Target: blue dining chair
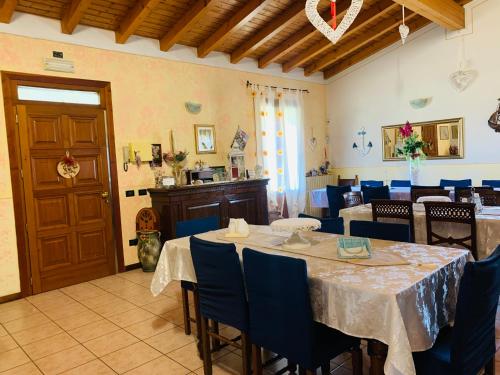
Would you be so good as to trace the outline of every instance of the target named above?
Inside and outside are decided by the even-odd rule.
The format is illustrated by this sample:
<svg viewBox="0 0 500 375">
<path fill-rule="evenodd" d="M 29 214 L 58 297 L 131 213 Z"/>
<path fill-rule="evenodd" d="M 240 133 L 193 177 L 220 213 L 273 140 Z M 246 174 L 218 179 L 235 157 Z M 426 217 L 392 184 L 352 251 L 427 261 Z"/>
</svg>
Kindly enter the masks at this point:
<svg viewBox="0 0 500 375">
<path fill-rule="evenodd" d="M 362 185 L 361 190 L 363 194 L 363 200 L 365 204 L 366 204 L 370 203 L 372 199 L 390 199 L 390 194 L 389 187 L 387 186 L 377 187 L 363 186 Z"/>
<path fill-rule="evenodd" d="M 472 186 L 472 181 L 471 179 L 457 180 L 453 180 L 441 179 L 440 182 L 440 187 L 467 187 Z"/>
<path fill-rule="evenodd" d="M 391 187 L 406 187 L 410 188 L 411 186 L 411 181 L 409 180 L 392 180 L 391 183 Z"/>
<path fill-rule="evenodd" d="M 251 375 L 251 346 L 248 335 L 249 324 L 248 307 L 240 260 L 234 244 L 215 243 L 196 238 L 193 235 L 190 239 L 190 249 L 197 280 L 197 288 L 199 296 L 199 304 L 201 319 L 201 336 L 204 367 L 204 375 L 212 375 L 212 368 L 210 338 L 223 339 L 228 344 L 242 350 L 242 366 L 244 375 Z M 224 337 L 210 329 L 209 320 L 227 325 L 240 331 L 240 343 Z"/>
<path fill-rule="evenodd" d="M 319 220 L 321 223 L 321 228 L 316 231 L 326 233 L 339 234 L 344 235 L 344 222 L 342 217 L 332 218 L 319 218 L 302 213 L 297 216 L 300 218 L 311 218 Z"/>
<path fill-rule="evenodd" d="M 413 353 L 417 374 L 428 375 L 466 375 L 477 374 L 484 366 L 486 375 L 493 375 L 495 371 L 495 321 L 500 292 L 500 244 L 491 256 L 481 261 L 467 263 L 460 283 L 454 325 L 441 330 L 432 348 L 424 352 Z"/>
<path fill-rule="evenodd" d="M 500 188 L 500 180 L 482 180 L 482 185 L 485 186 L 489 186 L 495 188 Z"/>
<path fill-rule="evenodd" d="M 186 237 L 218 229 L 220 228 L 219 221 L 219 217 L 215 216 L 211 216 L 209 217 L 201 218 L 184 221 L 180 221 L 176 223 L 176 238 Z M 186 281 L 181 281 L 181 298 L 183 307 L 184 327 L 186 336 L 191 334 L 191 322 L 196 322 L 198 334 L 199 334 L 201 328 L 198 319 L 193 319 L 190 314 L 188 291 L 194 292 L 196 287 L 194 283 Z M 195 306 L 195 315 L 199 315 L 199 311 Z"/>
<path fill-rule="evenodd" d="M 373 180 L 362 180 L 360 183 L 361 186 L 376 187 L 381 187 L 384 185 L 383 181 Z"/>
<path fill-rule="evenodd" d="M 341 186 L 327 185 L 326 189 L 329 207 L 330 215 L 331 218 L 335 218 L 339 217 L 339 210 L 345 208 L 345 204 L 343 194 L 352 190 L 350 185 L 345 186 Z"/>
<path fill-rule="evenodd" d="M 368 221 L 362 221 L 352 220 L 350 223 L 350 235 L 353 236 L 392 241 L 403 242 L 411 242 L 411 235 L 410 224 L 391 223 Z"/>
<path fill-rule="evenodd" d="M 262 375 L 261 360 L 261 348 L 266 349 L 282 356 L 292 363 L 296 364 L 308 374 L 315 374 L 318 367 L 322 368 L 322 374 L 329 374 L 330 368 L 330 360 L 347 351 L 352 350 L 353 373 L 357 375 L 362 373 L 362 359 L 359 339 L 346 335 L 341 332 L 314 321 L 311 306 L 306 264 L 304 260 L 282 256 L 266 254 L 246 248 L 243 253 L 244 274 L 249 306 L 249 314 L 250 338 L 253 346 L 254 364 L 254 374 Z"/>
</svg>

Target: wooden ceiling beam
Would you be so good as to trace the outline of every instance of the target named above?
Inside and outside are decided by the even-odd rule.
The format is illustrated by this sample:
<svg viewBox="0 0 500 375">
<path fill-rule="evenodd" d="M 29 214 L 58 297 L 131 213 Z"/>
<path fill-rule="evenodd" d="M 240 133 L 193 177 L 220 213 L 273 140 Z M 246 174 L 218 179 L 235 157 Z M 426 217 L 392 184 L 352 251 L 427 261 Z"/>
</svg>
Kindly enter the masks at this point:
<svg viewBox="0 0 500 375">
<path fill-rule="evenodd" d="M 160 40 L 160 49 L 163 51 L 167 51 L 183 37 L 187 31 L 189 31 L 197 21 L 205 15 L 217 2 L 216 0 L 197 0 L 194 4 Z"/>
<path fill-rule="evenodd" d="M 243 7 L 240 8 L 235 14 L 231 16 L 229 20 L 225 22 L 200 45 L 197 49 L 197 55 L 201 58 L 205 57 L 219 46 L 230 34 L 235 32 L 238 30 L 255 16 L 270 0 L 248 0 Z"/>
<path fill-rule="evenodd" d="M 72 0 L 70 5 L 65 12 L 62 18 L 61 23 L 61 29 L 63 33 L 68 34 L 72 34 L 74 30 L 80 21 L 91 4 L 92 0 Z"/>
<path fill-rule="evenodd" d="M 239 47 L 231 53 L 231 63 L 237 63 L 256 49 L 272 38 L 286 27 L 290 23 L 294 21 L 297 16 L 304 13 L 305 3 L 303 0 L 296 0 L 284 13 L 270 21 L 267 25 L 247 40 Z"/>
<path fill-rule="evenodd" d="M 458 4 L 453 0 L 393 0 L 402 5 L 435 23 L 449 30 L 458 30 L 465 27 L 465 12 L 464 7 Z"/>
<path fill-rule="evenodd" d="M 5 23 L 10 23 L 14 12 L 18 2 L 17 0 L 4 0 L 0 0 L 0 22 Z"/>
<path fill-rule="evenodd" d="M 395 29 L 388 34 L 384 38 L 372 43 L 371 45 L 350 56 L 346 59 L 328 69 L 324 70 L 324 78 L 328 79 L 336 75 L 354 65 L 362 61 L 397 42 L 401 42 L 401 38 L 398 29 Z M 431 21 L 422 17 L 418 17 L 417 19 L 407 24 L 410 28 L 412 32 L 414 32 L 430 24 Z"/>
<path fill-rule="evenodd" d="M 118 30 L 115 31 L 115 39 L 117 43 L 122 44 L 126 42 L 130 36 L 134 33 L 144 20 L 158 4 L 159 4 L 160 0 L 138 0 L 134 6 L 129 12 L 123 19 L 119 26 Z"/>
<path fill-rule="evenodd" d="M 398 28 L 402 21 L 402 15 L 395 17 L 388 18 L 373 26 L 369 31 L 338 47 L 318 60 L 305 67 L 304 72 L 305 76 L 309 76 L 331 65 L 359 49 L 374 41 L 393 29 Z M 418 16 L 415 12 L 408 11 L 405 18 L 407 23 Z"/>
<path fill-rule="evenodd" d="M 343 37 L 344 38 L 354 33 L 371 22 L 377 17 L 381 17 L 389 12 L 393 11 L 399 6 L 391 0 L 381 0 L 365 11 L 361 12 L 350 27 L 346 32 Z M 323 39 L 309 48 L 283 64 L 282 69 L 283 72 L 287 73 L 302 65 L 333 46 L 331 42 L 328 39 L 324 38 Z"/>
</svg>

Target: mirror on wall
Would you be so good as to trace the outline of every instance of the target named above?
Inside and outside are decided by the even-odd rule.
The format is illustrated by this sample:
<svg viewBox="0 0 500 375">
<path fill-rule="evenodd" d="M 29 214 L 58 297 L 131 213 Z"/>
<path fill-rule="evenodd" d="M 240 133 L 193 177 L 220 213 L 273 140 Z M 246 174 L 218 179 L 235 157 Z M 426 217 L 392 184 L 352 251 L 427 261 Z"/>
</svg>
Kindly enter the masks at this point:
<svg viewBox="0 0 500 375">
<path fill-rule="evenodd" d="M 427 159 L 460 159 L 464 157 L 464 145 L 463 118 L 457 118 L 442 120 L 416 123 L 412 123 L 414 132 L 418 133 L 421 137 L 428 145 L 423 151 L 427 154 Z M 382 126 L 383 158 L 384 161 L 391 161 L 404 160 L 405 157 L 397 156 L 397 149 L 403 147 L 403 140 L 399 132 L 399 128 L 404 126 L 404 124 L 398 125 Z"/>
</svg>

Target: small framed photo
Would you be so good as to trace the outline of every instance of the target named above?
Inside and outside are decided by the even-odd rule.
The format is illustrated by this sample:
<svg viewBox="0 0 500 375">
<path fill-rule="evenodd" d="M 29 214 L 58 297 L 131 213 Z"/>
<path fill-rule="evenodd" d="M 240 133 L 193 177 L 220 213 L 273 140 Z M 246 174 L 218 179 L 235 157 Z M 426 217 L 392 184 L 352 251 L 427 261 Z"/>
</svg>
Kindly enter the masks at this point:
<svg viewBox="0 0 500 375">
<path fill-rule="evenodd" d="M 201 125 L 197 124 L 194 125 L 195 131 L 195 145 L 197 154 L 216 154 L 216 142 L 215 125 Z"/>
<path fill-rule="evenodd" d="M 458 126 L 456 125 L 452 125 L 451 128 L 451 139 L 453 139 L 455 140 L 459 138 L 459 133 Z"/>
<path fill-rule="evenodd" d="M 161 167 L 162 165 L 162 151 L 161 144 L 153 144 L 151 145 L 152 149 L 152 157 L 151 166 L 157 167 Z"/>
<path fill-rule="evenodd" d="M 447 126 L 440 126 L 439 129 L 440 136 L 440 140 L 449 140 L 449 127 Z"/>
</svg>

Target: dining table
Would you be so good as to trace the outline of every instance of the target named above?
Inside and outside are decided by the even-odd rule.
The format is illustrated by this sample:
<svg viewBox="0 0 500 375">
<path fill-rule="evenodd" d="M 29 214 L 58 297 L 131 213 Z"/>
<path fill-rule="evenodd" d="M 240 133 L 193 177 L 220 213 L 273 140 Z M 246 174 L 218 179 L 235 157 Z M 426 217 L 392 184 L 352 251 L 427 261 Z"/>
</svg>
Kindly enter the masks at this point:
<svg viewBox="0 0 500 375">
<path fill-rule="evenodd" d="M 468 250 L 439 247 L 422 244 L 370 240 L 371 254 L 370 259 L 345 259 L 338 256 L 339 235 L 317 232 L 302 232 L 302 236 L 308 239 L 312 244 L 309 248 L 298 250 L 284 248 L 282 244 L 290 234 L 282 232 L 274 232 L 270 226 L 251 226 L 249 236 L 239 238 L 226 238 L 227 229 L 207 232 L 195 236 L 213 242 L 234 243 L 240 258 L 245 247 L 271 254 L 305 259 L 307 266 L 311 302 L 314 320 L 349 335 L 365 339 L 369 342 L 368 350 L 371 357 L 371 374 L 415 375 L 412 352 L 424 351 L 432 347 L 441 328 L 453 322 L 460 280 L 466 263 L 473 258 Z M 189 237 L 165 241 L 151 285 L 152 295 L 158 295 L 173 280 L 182 280 L 197 283 L 196 275 L 191 257 Z M 371 342 L 381 344 L 386 349 L 377 353 L 377 359 L 370 349 Z"/>
<path fill-rule="evenodd" d="M 477 250 L 479 259 L 482 259 L 490 255 L 500 243 L 500 206 L 483 206 L 482 209 L 475 214 L 476 224 L 476 230 Z M 351 220 L 371 221 L 373 220 L 371 204 L 366 204 L 343 209 L 339 210 L 339 216 L 343 218 L 344 222 L 345 234 L 349 236 L 350 230 L 350 224 Z M 413 204 L 415 235 L 415 242 L 419 244 L 427 244 L 427 238 L 426 217 L 424 204 L 418 203 Z M 447 223 L 434 223 L 433 227 L 436 233 L 439 233 L 445 237 L 463 238 L 470 235 L 470 227 L 460 223 L 451 222 Z M 382 219 L 380 220 L 399 222 L 399 219 Z"/>
</svg>

